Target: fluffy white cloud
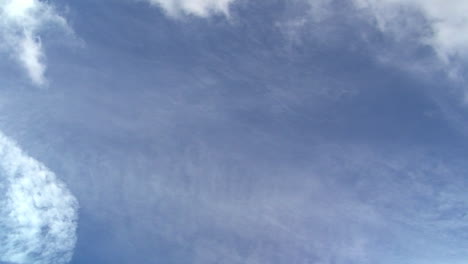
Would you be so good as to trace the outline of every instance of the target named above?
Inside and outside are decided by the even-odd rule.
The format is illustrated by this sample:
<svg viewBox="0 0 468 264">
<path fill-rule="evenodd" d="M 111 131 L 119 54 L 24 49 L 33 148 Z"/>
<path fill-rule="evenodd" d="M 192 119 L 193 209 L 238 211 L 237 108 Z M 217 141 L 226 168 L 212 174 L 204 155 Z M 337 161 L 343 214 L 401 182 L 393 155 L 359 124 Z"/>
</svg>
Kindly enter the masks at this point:
<svg viewBox="0 0 468 264">
<path fill-rule="evenodd" d="M 40 40 L 39 33 L 44 26 L 48 24 L 57 26 L 64 29 L 68 29 L 65 19 L 56 13 L 53 7 L 48 3 L 37 0 L 2 0 L 0 3 L 0 42 L 1 40 L 0 48 L 7 51 L 12 54 L 17 61 L 26 69 L 29 76 L 34 83 L 38 85 L 43 85 L 47 82 L 44 75 L 46 67 L 44 61 L 44 55 Z"/>
<path fill-rule="evenodd" d="M 163 8 L 168 15 L 174 17 L 178 17 L 183 14 L 196 16 L 203 17 L 207 17 L 214 14 L 222 14 L 228 16 L 229 14 L 229 5 L 235 0 L 147 0 L 152 4 L 157 5 Z"/>
<path fill-rule="evenodd" d="M 358 7 L 369 10 L 374 17 L 380 29 L 384 31 L 390 31 L 397 33 L 407 34 L 410 30 L 426 28 L 428 32 L 420 39 L 424 43 L 429 45 L 434 48 L 440 58 L 448 63 L 454 57 L 468 55 L 468 2 L 461 0 L 444 1 L 442 0 L 353 0 Z M 422 15 L 425 21 L 425 25 L 418 25 L 410 22 L 415 22 L 411 16 L 416 13 Z M 408 23 L 401 23 L 401 19 L 405 19 Z"/>
<path fill-rule="evenodd" d="M 76 238 L 77 201 L 70 193 L 62 182 L 57 179 L 55 175 L 39 162 L 28 156 L 13 142 L 0 133 L 0 263 L 35 264 L 60 264 L 70 261 Z"/>
</svg>

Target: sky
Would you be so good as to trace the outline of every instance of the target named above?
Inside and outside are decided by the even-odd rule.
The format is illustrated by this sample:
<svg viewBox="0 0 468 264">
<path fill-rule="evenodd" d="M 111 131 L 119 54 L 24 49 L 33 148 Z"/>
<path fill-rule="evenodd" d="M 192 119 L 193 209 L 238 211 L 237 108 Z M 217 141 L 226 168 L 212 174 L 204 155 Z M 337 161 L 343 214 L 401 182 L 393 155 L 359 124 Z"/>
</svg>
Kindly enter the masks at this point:
<svg viewBox="0 0 468 264">
<path fill-rule="evenodd" d="M 80 0 L 0 0 L 0 264 L 126 264 L 283 264 L 464 264 L 468 258 L 468 177 L 468 143 L 468 81 L 464 78 L 468 65 L 468 2 L 460 0 L 319 0 Z"/>
</svg>

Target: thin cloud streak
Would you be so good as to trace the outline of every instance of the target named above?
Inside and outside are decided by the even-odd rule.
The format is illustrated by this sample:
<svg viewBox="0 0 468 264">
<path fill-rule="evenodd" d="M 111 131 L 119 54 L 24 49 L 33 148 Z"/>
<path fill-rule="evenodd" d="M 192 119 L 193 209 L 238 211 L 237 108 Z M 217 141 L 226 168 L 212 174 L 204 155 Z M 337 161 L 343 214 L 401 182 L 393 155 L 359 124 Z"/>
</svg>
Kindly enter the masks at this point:
<svg viewBox="0 0 468 264">
<path fill-rule="evenodd" d="M 69 31 L 66 20 L 58 14 L 52 5 L 38 0 L 9 0 L 0 2 L 0 40 L 4 43 L 0 44 L 0 48 L 10 54 L 25 69 L 29 77 L 34 84 L 40 86 L 46 85 L 47 81 L 45 75 L 46 68 L 45 57 L 40 38 L 40 33 L 45 25 L 49 25 Z"/>
<path fill-rule="evenodd" d="M 221 14 L 229 17 L 229 6 L 236 0 L 147 0 L 150 4 L 154 5 L 159 6 L 170 16 L 175 18 L 179 17 L 183 15 L 191 15 L 199 17 L 208 17 L 212 15 Z"/>
</svg>

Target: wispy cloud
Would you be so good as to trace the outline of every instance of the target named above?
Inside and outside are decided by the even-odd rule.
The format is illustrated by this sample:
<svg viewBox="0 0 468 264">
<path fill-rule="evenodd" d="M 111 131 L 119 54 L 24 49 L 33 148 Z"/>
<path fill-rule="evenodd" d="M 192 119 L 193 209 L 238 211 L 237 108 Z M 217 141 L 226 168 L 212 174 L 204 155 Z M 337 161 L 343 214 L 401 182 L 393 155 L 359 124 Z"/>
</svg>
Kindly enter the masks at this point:
<svg viewBox="0 0 468 264">
<path fill-rule="evenodd" d="M 179 17 L 182 15 L 192 15 L 200 17 L 207 17 L 211 15 L 218 14 L 229 15 L 229 5 L 235 0 L 148 0 L 152 5 L 157 5 L 164 9 L 167 14 L 172 17 Z"/>
<path fill-rule="evenodd" d="M 464 56 L 468 55 L 468 35 L 464 33 L 468 32 L 468 2 L 459 0 L 450 1 L 450 2 L 438 0 L 353 0 L 358 7 L 367 9 L 374 16 L 379 27 L 383 31 L 390 31 L 403 34 L 416 27 L 420 29 L 426 29 L 427 33 L 422 35 L 420 41 L 434 48 L 437 54 L 443 61 L 448 62 L 455 56 Z M 401 23 L 403 19 L 415 21 L 414 14 L 422 15 L 424 25 L 419 24 Z"/>
<path fill-rule="evenodd" d="M 76 238 L 77 201 L 67 189 L 63 183 L 57 179 L 55 175 L 42 164 L 27 155 L 12 141 L 0 133 L 0 262 L 10 262 L 20 264 L 60 264 L 70 261 Z"/>
<path fill-rule="evenodd" d="M 436 71 L 445 71 L 448 77 L 465 87 L 466 79 L 463 74 L 463 69 L 468 57 L 468 36 L 464 33 L 468 31 L 468 5 L 467 1 L 454 0 L 449 3 L 439 0 L 347 0 L 343 1 L 325 0 L 297 0 L 310 6 L 285 18 L 278 18 L 277 25 L 286 38 L 294 43 L 300 43 L 303 39 L 313 37 L 314 41 L 321 42 L 325 39 L 333 39 L 337 33 L 335 26 L 342 27 L 341 23 L 346 20 L 346 26 L 353 27 L 359 34 L 355 35 L 356 39 L 364 40 L 359 44 L 364 44 L 371 55 L 379 62 L 396 66 L 414 74 L 431 75 Z M 383 34 L 385 41 L 385 48 L 374 36 L 375 30 Z M 363 22 L 372 27 L 363 27 Z M 431 56 L 430 51 L 434 52 Z"/>
<path fill-rule="evenodd" d="M 45 25 L 51 25 L 68 30 L 68 27 L 65 19 L 57 13 L 52 5 L 42 1 L 36 0 L 6 0 L 0 2 L 0 40 L 2 41 L 1 48 L 11 54 L 24 68 L 27 72 L 31 80 L 37 85 L 46 85 L 45 71 L 46 69 L 44 52 L 42 48 L 39 32 L 43 29 Z"/>
</svg>

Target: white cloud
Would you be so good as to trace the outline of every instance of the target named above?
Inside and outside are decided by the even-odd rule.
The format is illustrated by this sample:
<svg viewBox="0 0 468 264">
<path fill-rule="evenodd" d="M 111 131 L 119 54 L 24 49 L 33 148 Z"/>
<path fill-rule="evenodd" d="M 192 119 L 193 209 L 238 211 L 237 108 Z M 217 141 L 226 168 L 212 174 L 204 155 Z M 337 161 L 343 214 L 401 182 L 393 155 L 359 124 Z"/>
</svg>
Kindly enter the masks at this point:
<svg viewBox="0 0 468 264">
<path fill-rule="evenodd" d="M 64 18 L 57 14 L 53 6 L 45 2 L 37 0 L 4 0 L 0 2 L 0 42 L 1 40 L 0 48 L 12 54 L 17 61 L 24 67 L 32 81 L 37 85 L 43 85 L 47 82 L 44 75 L 46 68 L 44 54 L 39 36 L 41 29 L 48 24 L 68 30 L 67 24 Z"/>
<path fill-rule="evenodd" d="M 0 262 L 10 262 L 20 264 L 60 264 L 70 261 L 76 238 L 77 201 L 70 193 L 62 182 L 57 179 L 55 175 L 42 164 L 25 154 L 16 144 L 0 133 Z"/>
<path fill-rule="evenodd" d="M 218 14 L 229 15 L 229 5 L 235 0 L 147 0 L 152 4 L 157 5 L 164 9 L 167 14 L 172 17 L 178 17 L 183 14 L 188 15 L 192 15 L 202 17 L 207 17 L 211 15 Z"/>
<path fill-rule="evenodd" d="M 379 27 L 383 31 L 391 31 L 395 33 L 407 34 L 416 28 L 420 30 L 423 26 L 428 29 L 428 33 L 423 36 L 420 41 L 431 46 L 435 50 L 437 54 L 444 62 L 448 62 L 453 58 L 460 56 L 464 57 L 468 55 L 468 2 L 461 0 L 444 1 L 442 0 L 353 0 L 357 7 L 369 10 L 374 17 Z M 410 12 L 416 12 L 424 18 L 426 24 L 422 25 L 410 22 L 416 22 L 410 16 L 415 14 Z M 403 18 L 409 23 L 400 23 Z"/>
</svg>

